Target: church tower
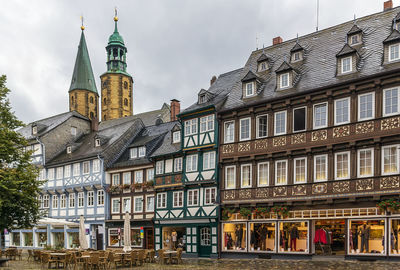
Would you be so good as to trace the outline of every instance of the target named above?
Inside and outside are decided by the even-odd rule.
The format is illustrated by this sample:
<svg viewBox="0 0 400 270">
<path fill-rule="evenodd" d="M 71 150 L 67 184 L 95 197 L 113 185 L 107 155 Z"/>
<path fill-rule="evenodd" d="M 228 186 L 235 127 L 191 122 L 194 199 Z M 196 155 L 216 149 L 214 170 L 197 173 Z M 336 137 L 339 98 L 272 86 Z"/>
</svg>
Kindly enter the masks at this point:
<svg viewBox="0 0 400 270">
<path fill-rule="evenodd" d="M 107 56 L 107 71 L 100 76 L 101 80 L 101 116 L 103 121 L 129 116 L 133 114 L 133 99 L 132 92 L 133 80 L 130 74 L 126 73 L 126 57 L 127 49 L 125 46 L 124 41 L 118 30 L 118 17 L 115 15 L 114 19 L 115 27 L 113 34 L 109 37 L 108 44 L 106 48 Z"/>
<path fill-rule="evenodd" d="M 84 27 L 82 24 L 81 29 L 82 31 L 76 59 L 69 92 L 69 107 L 70 111 L 76 111 L 84 116 L 88 117 L 90 119 L 94 118 L 99 119 L 98 112 L 98 100 L 99 96 L 97 90 L 92 68 L 89 56 L 84 33 Z"/>
</svg>

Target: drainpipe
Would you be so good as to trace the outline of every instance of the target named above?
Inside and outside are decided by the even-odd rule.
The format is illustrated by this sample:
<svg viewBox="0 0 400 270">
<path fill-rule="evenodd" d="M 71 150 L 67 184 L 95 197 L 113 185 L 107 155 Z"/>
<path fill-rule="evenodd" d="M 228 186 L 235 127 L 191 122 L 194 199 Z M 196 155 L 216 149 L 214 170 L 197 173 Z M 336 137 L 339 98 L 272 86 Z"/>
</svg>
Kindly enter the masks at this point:
<svg viewBox="0 0 400 270">
<path fill-rule="evenodd" d="M 106 174 L 104 164 L 104 159 L 99 156 L 101 155 L 97 155 L 97 157 L 100 161 L 102 170 L 101 185 L 104 191 L 104 222 L 103 220 L 104 231 L 103 238 L 102 249 L 105 249 L 107 241 L 106 232 L 106 221 L 108 218 L 108 213 L 109 215 L 108 208 L 108 201 L 109 203 L 108 194 L 105 188 L 106 182 L 106 178 L 105 180 Z M 104 180 L 103 178 L 104 175 Z"/>
</svg>

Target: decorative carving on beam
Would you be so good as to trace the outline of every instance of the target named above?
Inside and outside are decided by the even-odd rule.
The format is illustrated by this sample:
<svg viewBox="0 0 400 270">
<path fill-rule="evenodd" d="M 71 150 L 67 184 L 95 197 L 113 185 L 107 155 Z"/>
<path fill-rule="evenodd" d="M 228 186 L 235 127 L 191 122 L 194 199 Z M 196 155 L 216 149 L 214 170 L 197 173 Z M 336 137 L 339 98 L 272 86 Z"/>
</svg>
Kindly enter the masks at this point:
<svg viewBox="0 0 400 270">
<path fill-rule="evenodd" d="M 372 190 L 373 188 L 373 179 L 360 179 L 356 181 L 356 190 L 359 191 L 363 191 Z"/>
<path fill-rule="evenodd" d="M 298 144 L 305 143 L 306 141 L 306 133 L 299 133 L 297 134 L 293 134 L 291 137 L 291 143 L 294 144 Z"/>
<path fill-rule="evenodd" d="M 356 126 L 356 134 L 362 134 L 369 133 L 374 131 L 374 121 L 367 121 L 369 122 L 357 123 Z"/>
<path fill-rule="evenodd" d="M 281 146 L 285 146 L 286 144 L 286 136 L 283 136 L 279 137 L 273 138 L 273 146 L 276 147 Z"/>
<path fill-rule="evenodd" d="M 333 138 L 338 138 L 348 136 L 350 135 L 350 126 L 348 125 L 345 126 L 337 127 L 333 129 Z"/>
<path fill-rule="evenodd" d="M 312 133 L 311 140 L 314 141 L 322 141 L 327 139 L 327 130 L 316 130 L 318 131 L 313 131 Z"/>
</svg>

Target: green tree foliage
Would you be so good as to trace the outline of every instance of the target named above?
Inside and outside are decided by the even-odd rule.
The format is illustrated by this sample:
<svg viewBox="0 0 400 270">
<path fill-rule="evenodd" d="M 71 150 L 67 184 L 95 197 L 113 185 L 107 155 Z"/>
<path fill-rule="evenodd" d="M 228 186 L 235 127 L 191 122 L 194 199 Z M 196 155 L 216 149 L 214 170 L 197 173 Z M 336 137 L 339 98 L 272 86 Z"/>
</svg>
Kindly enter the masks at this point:
<svg viewBox="0 0 400 270">
<path fill-rule="evenodd" d="M 40 216 L 40 212 L 37 198 L 39 191 L 39 186 L 41 183 L 37 180 L 38 170 L 31 162 L 31 151 L 25 151 L 25 147 L 27 146 L 27 142 L 24 137 L 17 132 L 16 129 L 23 126 L 23 122 L 19 121 L 11 110 L 10 102 L 7 97 L 10 91 L 6 86 L 6 75 L 0 76 L 0 230 L 32 226 Z"/>
</svg>

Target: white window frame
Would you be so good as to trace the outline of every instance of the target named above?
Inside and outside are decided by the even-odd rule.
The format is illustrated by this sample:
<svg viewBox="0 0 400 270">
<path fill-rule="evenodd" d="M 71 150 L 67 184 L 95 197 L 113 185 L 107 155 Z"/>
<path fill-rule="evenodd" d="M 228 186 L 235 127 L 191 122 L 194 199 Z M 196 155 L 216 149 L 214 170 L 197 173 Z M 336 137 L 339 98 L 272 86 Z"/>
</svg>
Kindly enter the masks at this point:
<svg viewBox="0 0 400 270">
<path fill-rule="evenodd" d="M 52 209 L 58 209 L 59 204 L 58 203 L 58 195 L 52 195 Z"/>
<path fill-rule="evenodd" d="M 351 115 L 350 116 L 351 108 L 351 101 L 350 97 L 348 97 L 344 98 L 338 99 L 334 101 L 334 124 L 337 125 L 342 125 L 350 123 L 350 119 Z M 348 117 L 347 121 L 342 122 L 338 122 L 337 120 L 337 116 L 336 112 L 337 108 L 337 102 L 342 101 L 343 101 L 346 100 L 348 101 L 348 109 L 347 111 Z"/>
<path fill-rule="evenodd" d="M 362 121 L 374 119 L 375 117 L 375 92 L 370 92 L 366 93 L 358 95 L 358 121 Z M 370 117 L 361 118 L 361 98 L 368 95 L 372 95 L 372 116 Z"/>
<path fill-rule="evenodd" d="M 264 114 L 256 116 L 256 138 L 259 139 L 268 137 L 268 114 Z M 262 117 L 266 117 L 267 121 L 266 119 L 266 135 L 264 136 L 260 136 L 259 133 L 260 129 L 260 125 L 259 120 Z"/>
<path fill-rule="evenodd" d="M 215 169 L 216 152 L 215 151 L 212 151 L 208 152 L 204 152 L 203 155 L 203 170 L 211 170 Z"/>
<path fill-rule="evenodd" d="M 47 175 L 47 179 L 50 180 L 54 180 L 55 176 L 54 178 L 54 172 L 55 172 L 54 168 L 50 168 L 49 170 L 48 168 Z"/>
<path fill-rule="evenodd" d="M 94 161 L 93 159 L 93 165 L 92 163 L 93 168 L 92 169 L 93 173 L 101 172 L 100 171 L 100 161 L 99 159 L 95 159 Z"/>
<path fill-rule="evenodd" d="M 185 131 L 184 129 L 185 135 L 185 136 L 189 136 L 192 135 L 197 134 L 197 131 L 198 119 L 196 118 L 188 120 L 187 119 L 184 123 Z M 188 130 L 187 128 L 188 126 Z"/>
<path fill-rule="evenodd" d="M 204 205 L 214 205 L 216 201 L 217 193 L 216 187 L 209 187 L 204 189 Z M 214 193 L 214 197 L 213 195 Z M 215 202 L 212 202 L 213 201 Z"/>
<path fill-rule="evenodd" d="M 253 82 L 247 82 L 249 83 L 245 83 L 245 87 L 244 91 L 245 93 L 245 97 L 250 97 L 255 95 L 255 83 Z M 248 86 L 251 86 L 251 93 L 248 93 Z"/>
<path fill-rule="evenodd" d="M 302 184 L 307 183 L 307 164 L 307 157 L 300 157 L 298 158 L 294 158 L 293 161 L 293 183 L 296 184 Z M 304 180 L 302 181 L 298 181 L 296 178 L 297 174 L 296 173 L 296 161 L 300 161 L 303 160 L 305 161 L 305 169 Z"/>
<path fill-rule="evenodd" d="M 116 214 L 120 213 L 121 209 L 121 205 L 120 198 L 112 198 L 111 201 L 111 212 L 112 214 Z M 117 201 L 118 209 L 117 211 L 113 211 L 115 210 L 114 207 L 114 201 Z"/>
<path fill-rule="evenodd" d="M 328 155 L 326 154 L 323 154 L 319 155 L 315 155 L 313 158 L 314 163 L 313 164 L 314 175 L 313 182 L 326 182 L 328 179 L 328 163 L 329 163 L 328 159 Z M 325 163 L 325 179 L 317 180 L 317 174 L 316 163 L 316 159 L 319 157 L 324 157 L 326 162 Z"/>
<path fill-rule="evenodd" d="M 64 178 L 68 178 L 71 177 L 71 165 L 68 165 L 64 166 Z"/>
<path fill-rule="evenodd" d="M 174 158 L 174 172 L 180 172 L 182 171 L 183 163 L 183 158 L 181 157 L 177 157 L 179 158 Z"/>
<path fill-rule="evenodd" d="M 62 167 L 57 167 L 56 172 L 56 179 L 63 179 L 63 167 L 61 166 Z"/>
<path fill-rule="evenodd" d="M 400 43 L 396 43 L 396 44 L 389 45 L 388 52 L 388 58 L 389 62 L 396 61 L 400 59 Z M 398 53 L 398 57 L 396 58 L 392 58 L 391 49 L 395 47 L 397 47 Z"/>
<path fill-rule="evenodd" d="M 214 130 L 214 114 L 212 114 L 200 118 L 200 133 L 202 133 L 212 131 Z M 203 125 L 204 123 L 205 127 L 203 129 Z"/>
<path fill-rule="evenodd" d="M 280 75 L 279 76 L 279 88 L 282 89 L 289 88 L 290 84 L 289 79 L 290 81 L 290 76 L 289 72 L 285 72 L 287 73 L 284 73 Z M 286 76 L 287 76 L 287 83 L 285 86 L 283 83 L 283 77 Z"/>
<path fill-rule="evenodd" d="M 181 132 L 179 131 L 175 131 L 172 133 L 173 137 L 172 135 L 173 139 L 173 143 L 179 143 L 181 140 Z"/>
<path fill-rule="evenodd" d="M 83 208 L 85 205 L 84 199 L 85 195 L 84 197 L 84 192 L 78 192 L 77 200 L 78 202 L 78 208 Z"/>
<path fill-rule="evenodd" d="M 234 165 L 230 165 L 232 166 L 226 166 L 225 169 L 225 173 L 224 177 L 225 181 L 225 189 L 235 189 L 236 187 L 236 166 Z M 228 187 L 227 182 L 228 184 L 228 176 L 227 178 L 228 174 L 228 169 L 231 169 L 229 168 L 233 168 L 233 175 L 234 179 L 233 180 L 234 184 L 233 187 Z"/>
<path fill-rule="evenodd" d="M 161 161 L 157 161 L 156 164 L 156 175 L 159 175 L 164 173 L 164 160 L 159 160 Z"/>
<path fill-rule="evenodd" d="M 161 193 L 157 193 L 157 203 L 156 205 L 157 209 L 165 209 L 167 206 L 167 193 L 165 192 Z"/>
<path fill-rule="evenodd" d="M 73 176 L 80 176 L 80 163 L 74 163 L 73 166 Z"/>
<path fill-rule="evenodd" d="M 381 174 L 384 175 L 391 175 L 398 174 L 400 170 L 399 169 L 399 149 L 400 145 L 398 144 L 394 144 L 396 145 L 388 145 L 382 146 L 381 153 Z M 384 172 L 384 149 L 387 148 L 392 148 L 390 147 L 395 147 L 396 149 L 396 159 L 395 163 L 397 167 L 397 171 L 393 172 L 387 173 Z"/>
<path fill-rule="evenodd" d="M 68 197 L 68 208 L 75 208 L 76 206 L 76 194 L 74 193 L 70 193 Z"/>
<path fill-rule="evenodd" d="M 352 60 L 353 62 L 352 56 L 347 56 L 349 57 L 345 57 L 341 58 L 341 74 L 345 74 L 349 73 L 353 71 L 352 68 Z M 345 60 L 349 60 L 349 70 L 344 71 L 344 62 Z"/>
<path fill-rule="evenodd" d="M 280 186 L 287 185 L 288 183 L 288 160 L 278 160 L 276 161 L 275 162 L 275 186 Z M 285 171 L 286 177 L 285 176 L 286 180 L 285 183 L 278 183 L 277 180 L 277 169 L 278 163 L 280 163 L 281 162 L 285 162 L 285 167 L 286 167 Z"/>
<path fill-rule="evenodd" d="M 247 118 L 241 118 L 239 121 L 239 137 L 240 141 L 246 141 L 251 139 L 251 118 L 249 117 L 245 117 Z M 249 130 L 249 136 L 244 138 L 242 136 L 242 121 L 244 121 L 247 120 L 249 121 L 249 126 L 248 124 Z"/>
<path fill-rule="evenodd" d="M 90 173 L 90 162 L 88 161 L 86 161 L 82 163 L 82 174 L 85 175 L 86 175 Z M 87 166 L 87 171 L 85 171 L 85 166 Z"/>
<path fill-rule="evenodd" d="M 307 130 L 307 106 L 303 106 L 301 107 L 297 107 L 293 109 L 292 114 L 293 129 L 293 133 L 303 132 Z M 305 127 L 304 129 L 295 131 L 294 128 L 294 121 L 295 123 L 294 112 L 295 110 L 299 110 L 300 109 L 305 109 Z"/>
<path fill-rule="evenodd" d="M 358 178 L 371 177 L 374 175 L 374 148 L 364 148 L 362 149 L 358 149 L 357 154 L 357 174 Z M 361 170 L 360 163 L 361 163 L 360 156 L 360 152 L 362 151 L 371 151 L 371 174 L 367 175 L 361 175 Z"/>
<path fill-rule="evenodd" d="M 251 188 L 252 186 L 252 164 L 248 164 L 250 163 L 246 164 L 241 164 L 240 177 L 240 184 L 241 188 Z M 244 173 L 243 175 L 244 170 L 243 169 L 244 167 L 248 167 L 250 168 L 249 173 L 249 185 L 245 185 L 244 186 L 243 181 Z"/>
<path fill-rule="evenodd" d="M 143 170 L 136 170 L 138 171 L 134 171 L 134 183 L 137 184 L 137 183 L 142 184 L 143 182 Z"/>
<path fill-rule="evenodd" d="M 198 170 L 198 154 L 191 154 L 193 155 L 188 155 L 186 158 L 186 172 L 194 172 Z"/>
<path fill-rule="evenodd" d="M 138 157 L 138 148 L 134 147 L 132 148 L 130 148 L 130 159 L 134 159 Z"/>
<path fill-rule="evenodd" d="M 327 102 L 321 102 L 323 103 L 314 104 L 313 107 L 313 129 L 319 129 L 326 128 L 328 124 L 328 111 L 329 107 Z M 316 121 L 316 112 L 315 108 L 320 105 L 325 105 L 326 109 L 325 118 L 325 125 L 316 126 L 315 119 Z"/>
<path fill-rule="evenodd" d="M 270 171 L 269 162 L 259 162 L 257 165 L 257 186 L 260 187 L 269 186 L 269 175 Z M 260 184 L 260 165 L 266 165 L 267 167 L 267 183 L 265 184 Z"/>
<path fill-rule="evenodd" d="M 231 120 L 233 121 L 225 121 L 224 124 L 224 143 L 233 143 L 235 139 L 235 121 Z M 232 135 L 232 139 L 228 139 L 227 134 L 227 124 L 232 124 L 232 130 L 233 128 Z"/>
<path fill-rule="evenodd" d="M 139 147 L 138 148 L 138 155 L 139 159 L 141 157 L 145 157 L 146 153 L 146 148 L 145 146 L 141 146 Z"/>
<path fill-rule="evenodd" d="M 127 212 L 130 213 L 132 212 L 132 198 L 130 197 L 122 197 L 121 204 L 121 213 L 124 214 Z M 129 206 L 128 203 L 125 207 L 125 201 L 129 201 Z"/>
<path fill-rule="evenodd" d="M 147 169 L 146 172 L 146 178 L 147 180 L 145 181 L 154 181 L 154 168 L 149 168 L 151 169 Z"/>
<path fill-rule="evenodd" d="M 350 160 L 351 158 L 350 151 L 346 151 L 342 152 L 339 152 L 335 153 L 334 158 L 334 174 L 335 180 L 339 180 L 348 179 L 352 176 L 350 175 L 351 171 L 350 164 L 351 164 Z M 347 163 L 347 177 L 338 177 L 337 174 L 337 155 L 347 154 L 348 158 Z"/>
<path fill-rule="evenodd" d="M 90 207 L 94 206 L 94 191 L 88 191 L 87 194 L 87 206 Z"/>
<path fill-rule="evenodd" d="M 183 191 L 177 191 L 173 192 L 173 208 L 179 208 L 183 207 L 184 203 L 184 196 Z M 176 199 L 178 200 L 175 200 Z"/>
<path fill-rule="evenodd" d="M 200 194 L 200 193 L 198 189 L 189 189 L 187 192 L 187 205 L 190 206 L 198 206 L 199 204 L 200 196 L 199 198 Z M 197 203 L 194 203 L 195 199 L 194 201 L 195 196 L 194 196 L 196 193 L 197 200 L 196 198 Z M 192 196 L 192 203 L 189 198 L 191 197 L 189 196 Z M 191 193 L 192 195 L 190 195 Z"/>
<path fill-rule="evenodd" d="M 110 176 L 112 176 L 112 184 L 113 186 L 117 186 L 121 184 L 120 174 L 118 173 L 114 173 Z M 117 184 L 115 180 L 118 180 L 118 182 Z"/>
<path fill-rule="evenodd" d="M 285 110 L 283 111 L 275 112 L 274 115 L 274 135 L 277 136 L 283 135 L 287 133 L 287 111 Z M 278 114 L 282 114 L 283 113 L 284 115 L 284 130 L 283 132 L 279 132 L 278 134 L 277 130 L 277 116 Z"/>
<path fill-rule="evenodd" d="M 389 116 L 398 115 L 400 111 L 400 87 L 392 87 L 383 90 L 383 109 L 382 107 L 383 116 Z M 397 91 L 397 112 L 388 113 L 387 114 L 385 109 L 386 107 L 386 100 L 385 95 L 386 97 L 386 92 L 389 91 L 393 90 L 396 89 Z"/>
<path fill-rule="evenodd" d="M 97 190 L 97 206 L 104 206 L 105 196 L 104 190 Z"/>
<path fill-rule="evenodd" d="M 143 205 L 144 201 L 143 196 L 134 196 L 133 200 L 134 204 L 133 209 L 133 213 L 143 213 L 144 208 Z M 140 199 L 140 203 L 141 209 L 139 210 L 136 209 L 137 205 L 137 200 Z"/>
<path fill-rule="evenodd" d="M 43 208 L 50 208 L 50 196 L 48 194 L 44 194 L 42 198 L 43 198 Z"/>
<path fill-rule="evenodd" d="M 153 195 L 149 195 L 147 196 L 146 197 L 146 202 L 145 211 L 148 212 L 154 212 L 155 208 L 155 196 Z M 151 209 L 149 209 L 149 201 L 152 197 L 153 201 L 153 208 Z"/>
<path fill-rule="evenodd" d="M 65 209 L 67 204 L 67 201 L 66 194 L 61 194 L 60 197 L 60 209 Z"/>
</svg>

